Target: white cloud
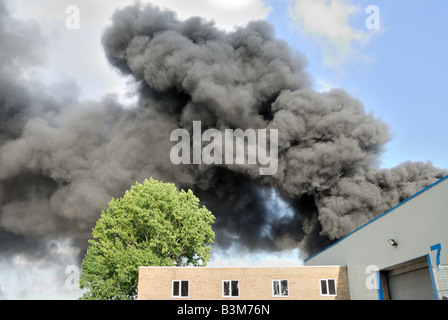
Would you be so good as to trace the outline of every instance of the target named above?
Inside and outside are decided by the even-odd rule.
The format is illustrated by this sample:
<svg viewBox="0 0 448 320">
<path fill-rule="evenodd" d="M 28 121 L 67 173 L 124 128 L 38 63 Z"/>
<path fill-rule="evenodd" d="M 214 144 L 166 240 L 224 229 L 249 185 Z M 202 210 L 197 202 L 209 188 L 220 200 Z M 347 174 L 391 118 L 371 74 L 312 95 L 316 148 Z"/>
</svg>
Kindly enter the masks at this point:
<svg viewBox="0 0 448 320">
<path fill-rule="evenodd" d="M 200 16 L 210 20 L 214 20 L 218 27 L 227 30 L 231 30 L 236 26 L 241 26 L 252 20 L 264 19 L 268 15 L 272 8 L 265 6 L 262 0 L 229 0 L 225 1 L 219 0 L 190 0 L 186 1 L 178 0 L 152 0 L 151 3 L 163 7 L 169 8 L 177 12 L 180 18 L 183 19 L 193 16 Z"/>
<path fill-rule="evenodd" d="M 38 20 L 50 39 L 47 50 L 46 63 L 40 71 L 43 79 L 71 78 L 77 83 L 84 98 L 97 99 L 109 93 L 115 93 L 123 101 L 130 101 L 127 96 L 131 90 L 127 87 L 125 79 L 109 66 L 104 56 L 103 49 L 100 42 L 101 35 L 104 29 L 110 22 L 110 18 L 115 10 L 133 4 L 134 0 L 114 0 L 102 1 L 80 0 L 33 0 L 16 0 L 9 3 L 13 14 L 18 18 Z M 227 30 L 243 25 L 252 20 L 264 19 L 269 13 L 271 8 L 264 5 L 262 0 L 230 0 L 225 2 L 216 0 L 153 0 L 151 1 L 139 1 L 143 3 L 152 3 L 162 8 L 166 8 L 176 11 L 180 19 L 184 19 L 194 16 L 200 16 L 210 20 L 214 20 L 217 27 Z M 66 19 L 70 16 L 66 12 L 66 8 L 71 5 L 75 5 L 79 8 L 80 18 L 80 30 L 70 30 L 66 28 Z"/>
<path fill-rule="evenodd" d="M 315 89 L 320 92 L 326 92 L 330 91 L 338 86 L 335 85 L 328 80 L 323 78 L 316 78 L 315 85 Z"/>
<path fill-rule="evenodd" d="M 18 254 L 14 255 L 7 260 L 0 260 L 0 300 L 37 300 L 41 299 L 64 300 L 69 300 L 76 299 L 82 295 L 83 291 L 79 289 L 68 287 L 66 283 L 67 279 L 70 275 L 66 270 L 68 266 L 74 266 L 77 264 L 76 255 L 79 254 L 79 248 L 73 246 L 70 240 L 64 239 L 56 241 L 54 240 L 49 242 L 45 251 L 47 255 L 41 259 L 35 259 L 29 260 L 26 254 Z"/>
<path fill-rule="evenodd" d="M 156 0 L 147 1 L 144 0 L 139 3 L 151 3 L 162 8 L 168 8 L 177 12 L 179 17 L 183 19 L 193 16 L 199 16 L 209 19 L 214 19 L 218 27 L 225 29 L 230 30 L 236 25 L 243 25 L 251 20 L 264 19 L 269 13 L 271 8 L 265 6 L 262 0 L 229 0 L 225 1 L 219 0 Z M 53 0 L 38 0 L 31 2 L 28 0 L 16 0 L 15 7 L 21 15 L 30 18 L 40 15 L 49 18 L 59 20 L 65 20 L 66 16 L 65 9 L 71 5 L 76 5 L 80 10 L 82 22 L 90 24 L 94 22 L 102 24 L 107 22 L 113 13 L 115 9 L 127 6 L 137 2 L 133 0 L 114 0 L 102 1 L 80 0 L 59 0 L 56 2 Z"/>
<path fill-rule="evenodd" d="M 304 261 L 300 259 L 299 248 L 269 253 L 262 252 L 258 253 L 245 252 L 245 251 L 240 252 L 229 249 L 224 252 L 214 252 L 210 261 L 207 266 L 214 267 L 238 267 L 261 266 L 269 267 L 282 266 L 302 266 Z"/>
<path fill-rule="evenodd" d="M 350 0 L 296 0 L 294 5 L 290 12 L 293 20 L 305 33 L 310 34 L 318 40 L 323 50 L 323 61 L 324 65 L 333 66 L 338 66 L 342 65 L 352 52 L 354 43 L 367 43 L 370 34 L 363 29 L 363 24 L 359 30 L 350 24 L 350 19 L 360 14 L 363 14 L 363 10 L 358 6 L 351 4 Z"/>
</svg>

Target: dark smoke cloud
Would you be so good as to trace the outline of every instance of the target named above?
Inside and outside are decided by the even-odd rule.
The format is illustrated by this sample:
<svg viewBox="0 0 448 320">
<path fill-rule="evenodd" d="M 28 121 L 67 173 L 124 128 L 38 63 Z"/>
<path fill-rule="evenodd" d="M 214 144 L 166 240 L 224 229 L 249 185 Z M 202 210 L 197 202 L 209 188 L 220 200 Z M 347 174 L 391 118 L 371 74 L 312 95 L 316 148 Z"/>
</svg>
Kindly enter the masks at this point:
<svg viewBox="0 0 448 320">
<path fill-rule="evenodd" d="M 24 72 L 30 63 L 39 63 L 43 53 L 35 49 L 46 41 L 39 29 L 10 18 L 0 1 L 0 253 L 3 257 L 16 253 L 25 253 L 37 259 L 43 255 L 50 240 L 70 238 L 76 246 L 84 249 L 95 222 L 111 197 L 119 197 L 135 182 L 151 177 L 176 184 L 179 188 L 192 188 L 204 203 L 217 217 L 215 225 L 217 247 L 225 248 L 236 243 L 249 250 L 271 251 L 299 247 L 305 255 L 315 252 L 447 174 L 429 163 L 408 162 L 391 169 L 379 169 L 378 162 L 385 145 L 391 139 L 388 126 L 364 110 L 362 103 L 342 90 L 321 93 L 312 91 L 305 58 L 292 50 L 284 41 L 276 39 L 271 25 L 262 21 L 251 22 L 247 26 L 228 33 L 217 29 L 213 23 L 197 18 L 180 21 L 173 12 L 160 10 L 152 6 L 130 6 L 115 13 L 112 26 L 105 30 L 102 40 L 108 61 L 123 74 L 132 76 L 138 86 L 138 103 L 125 107 L 110 96 L 99 101 L 83 102 L 74 94 L 76 85 L 69 83 L 45 85 L 26 77 Z M 274 176 L 260 176 L 257 165 L 173 165 L 169 157 L 171 148 L 170 133 L 177 128 L 192 130 L 193 121 L 201 121 L 203 130 L 210 128 L 268 128 L 279 129 L 279 170 Z M 269 200 L 274 193 L 282 198 L 292 210 L 291 215 L 277 215 L 278 209 Z"/>
<path fill-rule="evenodd" d="M 151 109 L 154 94 L 167 100 L 179 95 L 174 105 L 166 104 L 158 111 L 169 116 L 181 127 L 190 128 L 193 120 L 198 120 L 213 128 L 279 128 L 279 171 L 272 177 L 260 177 L 257 170 L 247 167 L 223 166 L 219 167 L 201 166 L 189 170 L 193 184 L 209 207 L 218 215 L 217 228 L 225 230 L 220 236 L 231 233 L 228 239 L 256 249 L 278 249 L 279 239 L 286 235 L 295 240 L 288 243 L 302 244 L 301 249 L 311 252 L 344 235 L 443 176 L 447 173 L 424 163 L 406 163 L 394 169 L 378 169 L 379 157 L 390 137 L 388 126 L 365 111 L 361 102 L 351 97 L 343 89 L 321 94 L 311 90 L 304 58 L 292 51 L 285 42 L 275 39 L 273 27 L 264 22 L 254 22 L 231 33 L 221 32 L 208 22 L 196 17 L 180 23 L 173 12 L 162 12 L 155 8 L 134 6 L 116 13 L 113 19 L 113 26 L 104 33 L 103 42 L 109 62 L 126 74 L 131 74 L 141 84 L 141 103 Z M 264 202 L 263 191 L 272 186 L 294 208 L 295 215 L 288 221 L 273 221 L 268 219 L 269 209 Z M 263 232 L 270 225 L 270 233 Z"/>
</svg>

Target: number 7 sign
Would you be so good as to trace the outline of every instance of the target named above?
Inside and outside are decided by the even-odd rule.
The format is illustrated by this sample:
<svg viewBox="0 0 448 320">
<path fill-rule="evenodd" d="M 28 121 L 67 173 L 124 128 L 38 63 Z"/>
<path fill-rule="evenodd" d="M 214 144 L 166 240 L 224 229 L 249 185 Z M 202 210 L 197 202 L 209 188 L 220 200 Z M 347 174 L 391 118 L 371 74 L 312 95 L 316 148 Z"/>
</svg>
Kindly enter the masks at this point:
<svg viewBox="0 0 448 320">
<path fill-rule="evenodd" d="M 439 243 L 437 244 L 436 244 L 430 247 L 431 252 L 432 251 L 437 250 L 436 255 L 436 266 L 438 270 L 440 263 L 440 258 L 441 244 Z"/>
</svg>

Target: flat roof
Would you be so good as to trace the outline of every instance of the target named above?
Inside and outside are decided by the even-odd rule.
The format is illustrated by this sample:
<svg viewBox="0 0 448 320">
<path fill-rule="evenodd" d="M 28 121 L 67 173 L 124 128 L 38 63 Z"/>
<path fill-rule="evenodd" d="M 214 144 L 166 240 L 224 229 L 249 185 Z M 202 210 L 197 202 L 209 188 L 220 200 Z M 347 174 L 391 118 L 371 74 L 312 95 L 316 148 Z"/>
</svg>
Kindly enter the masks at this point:
<svg viewBox="0 0 448 320">
<path fill-rule="evenodd" d="M 321 268 L 327 267 L 331 268 L 338 267 L 345 267 L 345 265 L 333 265 L 311 266 L 306 266 L 302 265 L 294 266 L 289 265 L 287 266 L 139 266 L 139 268 L 174 268 L 178 269 L 183 268 L 200 269 L 198 268 L 209 269 L 232 269 L 253 268 L 268 268 L 272 269 L 277 268 L 310 268 L 323 267 Z"/>
<path fill-rule="evenodd" d="M 361 226 L 356 229 L 340 239 L 336 242 L 320 251 L 314 254 L 305 260 L 305 262 L 313 258 L 341 242 L 351 235 L 377 220 L 383 217 L 397 208 L 421 194 L 427 190 L 444 181 L 448 179 L 448 175 L 443 178 L 439 180 L 418 192 L 412 196 L 411 196 L 397 205 L 390 209 L 384 213 L 373 219 Z"/>
</svg>

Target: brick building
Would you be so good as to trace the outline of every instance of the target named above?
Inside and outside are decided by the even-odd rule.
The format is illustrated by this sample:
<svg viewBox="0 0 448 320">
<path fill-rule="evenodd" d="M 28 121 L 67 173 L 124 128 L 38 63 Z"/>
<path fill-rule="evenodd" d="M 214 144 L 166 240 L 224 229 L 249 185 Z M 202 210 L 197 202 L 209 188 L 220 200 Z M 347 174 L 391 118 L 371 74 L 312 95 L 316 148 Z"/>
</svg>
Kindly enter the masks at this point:
<svg viewBox="0 0 448 320">
<path fill-rule="evenodd" d="M 205 300 L 230 299 L 255 300 L 286 299 L 299 300 L 321 299 L 326 300 L 350 299 L 347 268 L 342 266 L 304 267 L 298 267 L 139 267 L 138 300 L 157 300 L 180 299 Z"/>
</svg>

